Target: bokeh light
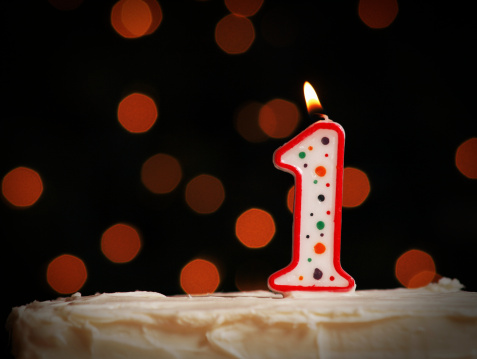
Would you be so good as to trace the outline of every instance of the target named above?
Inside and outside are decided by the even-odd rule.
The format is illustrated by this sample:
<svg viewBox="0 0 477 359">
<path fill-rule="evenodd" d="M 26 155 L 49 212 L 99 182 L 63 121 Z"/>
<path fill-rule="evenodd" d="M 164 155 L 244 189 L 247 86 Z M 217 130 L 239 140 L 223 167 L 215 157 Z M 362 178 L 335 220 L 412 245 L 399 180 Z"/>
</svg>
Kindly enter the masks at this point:
<svg viewBox="0 0 477 359">
<path fill-rule="evenodd" d="M 127 96 L 120 101 L 117 112 L 118 120 L 123 127 L 128 131 L 134 133 L 142 133 L 148 131 L 154 124 L 158 116 L 158 112 L 157 107 L 153 99 L 141 93 L 134 93 Z"/>
<path fill-rule="evenodd" d="M 111 23 L 116 32 L 120 35 L 126 38 L 136 38 L 153 33 L 158 27 L 162 21 L 163 16 L 161 7 L 156 0 L 120 0 L 112 7 L 111 14 Z"/>
<path fill-rule="evenodd" d="M 289 190 L 287 194 L 287 206 L 289 210 L 289 211 L 293 213 L 294 207 L 294 198 L 295 186 L 292 186 Z"/>
<path fill-rule="evenodd" d="M 268 244 L 275 234 L 275 223 L 270 213 L 261 209 L 255 208 L 251 208 L 240 215 L 236 221 L 235 232 L 237 237 L 241 243 L 250 248 L 260 248 L 265 246 Z"/>
<path fill-rule="evenodd" d="M 368 196 L 370 192 L 370 183 L 367 175 L 362 171 L 356 168 L 346 167 L 343 174 L 343 194 L 342 203 L 343 207 L 356 207 L 360 205 L 365 201 Z"/>
<path fill-rule="evenodd" d="M 141 178 L 142 182 L 147 189 L 154 193 L 159 194 L 169 193 L 175 189 L 179 183 L 182 177 L 182 169 L 177 159 L 167 154 L 159 153 L 146 160 L 142 166 L 141 171 Z"/>
<path fill-rule="evenodd" d="M 259 125 L 259 115 L 262 105 L 258 102 L 252 102 L 247 103 L 240 107 L 235 116 L 235 127 L 238 133 L 245 139 L 250 142 L 256 143 L 264 141 L 269 138 L 262 130 Z"/>
<path fill-rule="evenodd" d="M 222 182 L 217 178 L 213 176 L 205 174 L 202 174 L 192 179 L 187 185 L 185 195 L 186 201 L 190 208 L 196 212 L 203 214 L 209 214 L 217 211 L 224 201 L 225 195 L 225 191 Z"/>
<path fill-rule="evenodd" d="M 155 0 L 144 0 L 147 4 L 148 5 L 151 12 L 152 17 L 152 21 L 150 26 L 146 32 L 145 35 L 149 35 L 156 31 L 156 30 L 159 26 L 161 23 L 163 18 L 163 14 L 162 9 L 159 3 Z"/>
<path fill-rule="evenodd" d="M 361 20 L 369 27 L 375 29 L 380 29 L 388 27 L 395 19 L 398 13 L 398 4 L 397 0 L 360 0 L 358 7 L 358 13 Z"/>
<path fill-rule="evenodd" d="M 432 282 L 436 274 L 436 270 L 433 258 L 427 253 L 417 249 L 413 249 L 404 253 L 397 259 L 395 267 L 395 275 L 399 282 L 404 286 L 408 288 L 416 288 L 424 286 Z"/>
<path fill-rule="evenodd" d="M 74 293 L 81 289 L 87 278 L 87 271 L 84 262 L 78 257 L 68 254 L 64 254 L 57 257 L 50 262 L 47 268 L 47 281 L 53 290 L 61 294 L 69 294 Z"/>
<path fill-rule="evenodd" d="M 206 294 L 215 292 L 220 282 L 220 276 L 217 267 L 212 262 L 202 259 L 195 259 L 184 266 L 180 274 L 180 284 L 184 292 L 188 294 L 195 295 Z"/>
<path fill-rule="evenodd" d="M 229 54 L 240 54 L 246 52 L 250 47 L 254 41 L 255 37 L 255 30 L 251 21 L 246 17 L 229 14 L 222 18 L 217 24 L 215 30 L 215 40 L 218 46 L 225 52 Z"/>
<path fill-rule="evenodd" d="M 28 207 L 36 203 L 43 191 L 43 184 L 40 175 L 35 170 L 25 167 L 17 167 L 6 174 L 2 181 L 2 193 L 5 199 L 13 205 L 17 207 Z"/>
<path fill-rule="evenodd" d="M 460 145 L 457 149 L 455 157 L 455 162 L 456 166 L 461 173 L 465 176 L 472 179 L 477 179 L 477 138 L 474 137 L 467 140 Z"/>
<path fill-rule="evenodd" d="M 224 0 L 225 4 L 229 11 L 237 15 L 243 16 L 247 17 L 252 16 L 258 12 L 263 3 L 263 0 Z"/>
<path fill-rule="evenodd" d="M 118 223 L 108 228 L 103 234 L 101 238 L 101 250 L 106 257 L 111 261 L 115 263 L 124 263 L 129 262 L 135 258 L 141 248 L 141 239 L 137 229 L 130 225 L 122 223 Z"/>
<path fill-rule="evenodd" d="M 300 115 L 296 105 L 289 101 L 282 99 L 273 99 L 262 106 L 259 115 L 259 124 L 264 133 L 273 138 L 284 138 L 290 136 L 296 128 L 300 118 Z"/>
<path fill-rule="evenodd" d="M 48 1 L 51 5 L 59 10 L 66 11 L 73 10 L 79 7 L 83 2 L 83 0 L 48 0 Z"/>
</svg>

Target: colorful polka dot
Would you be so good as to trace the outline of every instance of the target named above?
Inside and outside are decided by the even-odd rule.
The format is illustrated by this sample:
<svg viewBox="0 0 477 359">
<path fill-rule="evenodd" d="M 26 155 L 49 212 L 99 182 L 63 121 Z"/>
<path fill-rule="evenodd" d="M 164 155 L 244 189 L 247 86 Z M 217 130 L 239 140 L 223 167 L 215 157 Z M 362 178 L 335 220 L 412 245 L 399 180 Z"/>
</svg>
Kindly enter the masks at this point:
<svg viewBox="0 0 477 359">
<path fill-rule="evenodd" d="M 322 144 L 324 145 L 328 145 L 330 141 L 328 137 L 323 137 L 321 140 Z"/>
<path fill-rule="evenodd" d="M 316 184 L 318 183 L 318 180 L 314 180 L 313 183 Z"/>
<path fill-rule="evenodd" d="M 310 150 L 313 150 L 313 146 L 310 146 L 309 145 L 308 150 L 312 151 Z"/>
<path fill-rule="evenodd" d="M 299 276 L 299 279 L 300 281 L 303 280 L 303 276 Z"/>
<path fill-rule="evenodd" d="M 328 157 L 329 155 L 330 154 L 325 154 L 325 157 Z"/>
<path fill-rule="evenodd" d="M 324 229 L 325 225 L 326 224 L 322 221 L 317 222 L 317 225 L 316 225 L 319 230 L 320 230 Z"/>
<path fill-rule="evenodd" d="M 326 250 L 326 248 L 324 244 L 320 242 L 318 243 L 314 246 L 314 249 L 315 253 L 319 254 L 323 254 Z"/>
<path fill-rule="evenodd" d="M 335 277 L 334 276 L 330 276 L 330 281 L 334 281 L 335 279 Z"/>
<path fill-rule="evenodd" d="M 304 166 L 305 168 L 309 165 L 305 163 Z"/>
<path fill-rule="evenodd" d="M 326 183 L 326 187 L 330 187 L 330 183 Z"/>
<path fill-rule="evenodd" d="M 326 175 L 326 168 L 323 166 L 319 166 L 315 168 L 315 172 L 318 176 L 322 177 Z"/>
<path fill-rule="evenodd" d="M 308 258 L 308 262 L 311 262 L 312 260 L 312 258 Z"/>
<path fill-rule="evenodd" d="M 323 274 L 323 273 L 320 269 L 316 268 L 314 269 L 313 278 L 317 280 L 318 280 L 322 278 Z"/>
<path fill-rule="evenodd" d="M 332 213 L 329 211 L 326 212 L 328 216 L 329 215 Z"/>
<path fill-rule="evenodd" d="M 304 152 L 300 152 L 299 155 L 300 158 L 302 159 L 306 157 L 306 153 Z"/>
<path fill-rule="evenodd" d="M 325 196 L 322 194 L 321 193 L 318 197 L 318 199 L 321 203 L 322 202 L 325 200 Z"/>
</svg>

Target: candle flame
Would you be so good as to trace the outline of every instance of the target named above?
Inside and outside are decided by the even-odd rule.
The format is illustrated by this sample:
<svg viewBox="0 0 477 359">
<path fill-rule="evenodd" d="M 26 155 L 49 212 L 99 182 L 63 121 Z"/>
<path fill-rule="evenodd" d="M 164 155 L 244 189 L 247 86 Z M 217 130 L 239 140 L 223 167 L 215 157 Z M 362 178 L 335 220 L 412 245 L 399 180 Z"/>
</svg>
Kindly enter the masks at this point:
<svg viewBox="0 0 477 359">
<path fill-rule="evenodd" d="M 310 83 L 309 82 L 305 82 L 304 87 L 304 93 L 306 104 L 308 111 L 310 114 L 318 112 L 322 112 L 323 108 L 314 89 Z"/>
</svg>

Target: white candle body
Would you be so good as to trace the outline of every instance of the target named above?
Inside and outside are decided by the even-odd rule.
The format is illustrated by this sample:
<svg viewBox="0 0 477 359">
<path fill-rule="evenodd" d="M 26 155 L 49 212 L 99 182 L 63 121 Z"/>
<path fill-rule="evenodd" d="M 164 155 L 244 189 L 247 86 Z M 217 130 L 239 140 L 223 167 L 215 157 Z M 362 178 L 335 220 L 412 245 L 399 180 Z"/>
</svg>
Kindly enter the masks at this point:
<svg viewBox="0 0 477 359">
<path fill-rule="evenodd" d="M 343 168 L 344 132 L 339 124 L 327 120 L 317 122 L 275 152 L 275 164 L 278 168 L 291 173 L 295 176 L 295 190 L 293 254 L 292 261 L 288 267 L 276 273 L 270 277 L 269 283 L 270 289 L 278 291 L 303 290 L 316 290 L 345 291 L 355 289 L 354 280 L 340 268 L 341 204 Z"/>
</svg>

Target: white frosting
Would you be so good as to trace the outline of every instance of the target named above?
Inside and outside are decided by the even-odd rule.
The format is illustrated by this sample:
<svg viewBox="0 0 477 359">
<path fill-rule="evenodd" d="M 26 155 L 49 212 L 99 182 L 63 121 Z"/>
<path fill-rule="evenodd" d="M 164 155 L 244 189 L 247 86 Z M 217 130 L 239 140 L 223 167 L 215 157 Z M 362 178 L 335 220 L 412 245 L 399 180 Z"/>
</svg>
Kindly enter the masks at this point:
<svg viewBox="0 0 477 359">
<path fill-rule="evenodd" d="M 181 296 L 167 297 L 157 293 L 140 292 L 101 294 L 83 297 L 79 294 L 51 301 L 37 302 L 14 308 L 6 324 L 12 335 L 12 349 L 17 358 L 258 358 L 477 358 L 477 293 L 458 291 L 459 282 L 446 279 L 421 289 L 363 290 L 352 293 L 314 293 L 312 297 L 301 293 L 289 293 L 285 296 L 264 291 L 233 293 L 219 293 L 208 296 Z"/>
</svg>

